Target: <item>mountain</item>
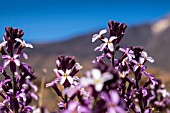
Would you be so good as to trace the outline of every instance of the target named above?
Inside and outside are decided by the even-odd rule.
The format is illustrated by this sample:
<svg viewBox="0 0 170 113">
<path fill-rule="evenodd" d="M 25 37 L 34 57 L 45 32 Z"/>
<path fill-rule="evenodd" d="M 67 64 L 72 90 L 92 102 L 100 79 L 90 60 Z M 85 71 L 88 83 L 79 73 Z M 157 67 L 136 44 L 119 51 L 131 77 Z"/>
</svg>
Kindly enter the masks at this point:
<svg viewBox="0 0 170 113">
<path fill-rule="evenodd" d="M 34 49 L 30 50 L 31 49 L 27 50 L 29 52 L 27 52 L 30 58 L 27 62 L 32 66 L 36 73 L 36 75 L 40 76 L 41 79 L 42 69 L 46 68 L 48 72 L 46 78 L 51 81 L 51 77 L 55 77 L 54 76 L 53 68 L 55 68 L 55 63 L 57 56 L 61 54 L 66 55 L 71 55 L 75 56 L 78 62 L 83 65 L 84 69 L 83 72 L 87 69 L 91 68 L 92 64 L 91 62 L 96 56 L 100 54 L 101 53 L 94 53 L 93 51 L 96 46 L 99 45 L 99 42 L 91 43 L 91 39 L 94 34 L 100 32 L 98 31 L 84 35 L 78 36 L 62 42 L 58 42 L 39 44 L 34 44 Z M 163 18 L 153 22 L 144 23 L 142 24 L 128 27 L 125 33 L 125 35 L 121 43 L 122 46 L 126 44 L 128 46 L 139 46 L 137 45 L 143 46 L 150 56 L 151 56 L 155 59 L 155 63 L 151 66 L 155 66 L 164 70 L 166 70 L 170 69 L 170 49 L 169 45 L 170 41 L 170 16 L 167 16 Z"/>
</svg>

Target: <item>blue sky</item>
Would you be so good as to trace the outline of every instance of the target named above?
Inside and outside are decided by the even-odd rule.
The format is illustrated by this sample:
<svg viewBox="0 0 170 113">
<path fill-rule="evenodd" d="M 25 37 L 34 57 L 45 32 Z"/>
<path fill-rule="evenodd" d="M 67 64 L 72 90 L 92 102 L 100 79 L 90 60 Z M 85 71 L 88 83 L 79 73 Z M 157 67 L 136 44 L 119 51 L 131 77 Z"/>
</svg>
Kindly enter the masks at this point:
<svg viewBox="0 0 170 113">
<path fill-rule="evenodd" d="M 129 26 L 146 22 L 150 21 L 154 21 L 170 13 L 170 0 L 121 0 L 64 0 L 0 0 L 0 36 L 3 37 L 4 31 L 5 26 L 9 26 L 21 28 L 25 31 L 24 40 L 31 42 L 49 42 L 65 40 L 74 36 L 91 32 L 103 28 L 107 28 L 107 24 L 108 20 L 115 20 L 121 22 L 125 22 Z"/>
</svg>

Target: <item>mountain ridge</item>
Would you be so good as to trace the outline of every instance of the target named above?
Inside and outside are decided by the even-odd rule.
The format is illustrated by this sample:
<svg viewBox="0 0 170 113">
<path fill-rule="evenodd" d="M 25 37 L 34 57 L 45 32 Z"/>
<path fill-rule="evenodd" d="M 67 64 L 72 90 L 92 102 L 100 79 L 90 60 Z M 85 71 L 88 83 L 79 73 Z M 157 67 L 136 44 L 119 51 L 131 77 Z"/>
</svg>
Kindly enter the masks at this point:
<svg viewBox="0 0 170 113">
<path fill-rule="evenodd" d="M 55 68 L 55 62 L 57 58 L 57 56 L 61 54 L 66 55 L 71 55 L 76 57 L 76 58 L 84 67 L 86 69 L 90 68 L 92 64 L 91 61 L 98 55 L 100 55 L 100 53 L 93 52 L 94 48 L 99 45 L 99 42 L 91 43 L 91 39 L 94 34 L 100 32 L 99 31 L 93 32 L 86 34 L 77 36 L 62 42 L 55 42 L 43 44 L 34 44 L 35 48 L 31 50 L 27 50 L 28 55 L 30 56 L 30 60 L 28 60 L 28 61 L 35 70 L 40 77 L 43 70 L 41 69 L 45 68 L 49 71 L 48 75 L 53 75 L 53 68 Z M 169 71 L 170 67 L 170 59 L 167 58 L 170 57 L 170 49 L 169 45 L 170 39 L 170 27 L 167 27 L 159 33 L 155 34 L 153 30 L 153 26 L 157 24 L 159 25 L 158 22 L 162 20 L 161 19 L 156 21 L 142 24 L 134 26 L 128 27 L 123 38 L 121 43 L 119 44 L 122 46 L 126 45 L 129 46 L 144 46 L 144 50 L 148 52 L 148 54 L 154 58 L 155 59 L 155 63 L 150 66 L 155 66 L 164 70 L 165 70 Z M 166 19 L 170 20 L 170 16 L 167 17 L 162 19 Z"/>
</svg>

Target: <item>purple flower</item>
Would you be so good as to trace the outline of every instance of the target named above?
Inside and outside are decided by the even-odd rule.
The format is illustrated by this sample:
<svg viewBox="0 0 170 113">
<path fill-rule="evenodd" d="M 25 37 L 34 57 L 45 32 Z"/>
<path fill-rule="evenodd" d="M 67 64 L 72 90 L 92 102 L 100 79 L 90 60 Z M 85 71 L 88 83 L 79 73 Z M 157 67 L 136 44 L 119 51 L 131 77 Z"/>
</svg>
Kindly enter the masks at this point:
<svg viewBox="0 0 170 113">
<path fill-rule="evenodd" d="M 57 61 L 56 59 L 56 63 L 57 69 L 54 69 L 54 71 L 56 74 L 57 78 L 60 78 L 60 84 L 61 84 L 65 85 L 63 84 L 68 83 L 71 85 L 73 84 L 73 77 L 82 67 L 80 64 L 75 61 L 74 57 L 63 56 L 59 56 L 58 59 Z"/>
<path fill-rule="evenodd" d="M 66 108 L 67 104 L 62 101 L 61 100 L 58 104 L 59 108 L 62 109 Z"/>
<path fill-rule="evenodd" d="M 132 59 L 133 58 L 135 58 L 134 52 L 131 50 L 129 49 L 131 48 L 122 49 L 124 48 L 119 48 L 120 51 L 124 52 L 124 54 L 126 54 L 130 62 Z"/>
<path fill-rule="evenodd" d="M 119 102 L 120 102 L 120 98 L 119 94 L 115 91 L 114 90 L 110 90 L 108 95 L 106 92 L 103 92 L 102 94 L 102 98 L 106 101 L 107 107 L 108 108 L 107 111 L 109 113 L 126 113 L 126 112 L 123 108 L 122 106 L 118 106 Z"/>
<path fill-rule="evenodd" d="M 155 76 L 152 76 L 149 72 L 148 74 L 145 70 L 143 73 L 143 74 L 148 77 L 154 86 L 156 85 L 154 84 L 158 84 L 158 81 L 153 77 Z"/>
<path fill-rule="evenodd" d="M 118 37 L 116 40 L 116 44 L 118 44 L 121 40 L 124 35 L 125 30 L 127 27 L 128 26 L 124 23 L 121 23 L 121 24 L 118 22 L 113 21 L 109 21 L 108 24 L 110 35 L 110 36 L 114 36 Z"/>
<path fill-rule="evenodd" d="M 16 54 L 12 57 L 9 55 L 3 55 L 2 58 L 6 59 L 4 62 L 4 66 L 2 67 L 6 68 L 10 63 L 14 63 L 18 66 L 20 66 L 20 62 L 17 58 L 20 56 Z"/>
<path fill-rule="evenodd" d="M 6 27 L 5 30 L 6 31 L 4 35 L 4 39 L 7 41 L 10 40 L 15 41 L 15 38 L 21 38 L 24 34 L 23 30 L 21 29 L 9 27 Z"/>
<path fill-rule="evenodd" d="M 29 44 L 26 44 L 24 40 L 21 38 L 24 34 L 24 33 L 21 29 L 9 27 L 7 27 L 5 28 L 6 32 L 4 35 L 4 42 L 0 44 L 0 51 L 2 54 L 2 58 L 4 59 L 3 66 L 3 70 L 0 66 L 0 70 L 3 75 L 4 75 L 5 79 L 2 81 L 0 81 L 0 96 L 4 97 L 3 98 L 4 106 L 0 106 L 0 111 L 5 113 L 6 112 L 12 113 L 15 112 L 29 113 L 33 110 L 31 106 L 29 106 L 30 103 L 33 97 L 36 101 L 38 98 L 38 96 L 32 90 L 33 88 L 35 92 L 39 89 L 30 81 L 35 78 L 33 75 L 33 73 L 30 68 L 26 63 L 22 63 L 19 59 L 21 51 L 23 48 L 22 46 L 30 47 L 32 48 L 33 47 Z M 12 73 L 10 76 L 5 70 L 8 65 Z"/>
<path fill-rule="evenodd" d="M 145 67 L 144 64 L 143 66 L 145 59 L 140 57 L 139 60 L 139 62 L 138 62 L 135 60 L 131 60 L 131 62 L 133 62 L 135 64 L 133 68 L 134 71 L 136 71 L 139 67 L 143 69 L 144 71 Z"/>
<path fill-rule="evenodd" d="M 102 55 L 97 57 L 92 61 L 93 63 L 100 62 L 102 59 L 102 57 L 103 59 L 105 55 L 103 53 Z"/>
<path fill-rule="evenodd" d="M 13 72 L 17 71 L 16 70 L 16 66 L 20 66 L 20 60 L 18 59 L 19 55 L 15 54 L 12 58 L 10 55 L 4 55 L 1 57 L 5 59 L 4 63 L 3 68 L 6 68 L 9 64 L 10 66 L 10 70 Z"/>
</svg>

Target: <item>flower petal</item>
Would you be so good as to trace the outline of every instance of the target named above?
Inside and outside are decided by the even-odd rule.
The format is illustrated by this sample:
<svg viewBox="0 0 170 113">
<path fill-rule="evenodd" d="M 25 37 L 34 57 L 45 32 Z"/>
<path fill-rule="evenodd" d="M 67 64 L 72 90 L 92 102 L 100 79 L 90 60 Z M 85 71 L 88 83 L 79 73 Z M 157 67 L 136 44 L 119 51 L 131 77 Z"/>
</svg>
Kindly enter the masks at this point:
<svg viewBox="0 0 170 113">
<path fill-rule="evenodd" d="M 33 45 L 28 43 L 25 43 L 25 47 L 33 48 Z"/>
<path fill-rule="evenodd" d="M 23 57 L 26 59 L 28 59 L 28 55 L 25 53 L 23 53 Z"/>
<path fill-rule="evenodd" d="M 92 38 L 92 42 L 95 42 L 100 36 L 98 34 L 94 34 Z"/>
<path fill-rule="evenodd" d="M 110 37 L 109 41 L 111 42 L 116 39 L 118 38 L 114 36 L 113 36 L 111 37 Z"/>
<path fill-rule="evenodd" d="M 64 74 L 63 70 L 57 70 L 57 73 L 60 73 L 61 75 L 65 75 Z"/>
<path fill-rule="evenodd" d="M 107 31 L 105 28 L 103 31 L 102 29 L 99 33 L 99 37 L 100 36 L 104 34 L 108 32 Z"/>
<path fill-rule="evenodd" d="M 61 78 L 61 73 L 58 72 L 58 69 L 53 69 L 57 77 L 57 78 Z"/>
<path fill-rule="evenodd" d="M 11 57 L 8 55 L 2 55 L 2 58 L 6 59 L 10 59 Z"/>
<path fill-rule="evenodd" d="M 76 63 L 75 66 L 77 70 L 78 70 L 82 69 L 82 66 L 78 63 Z"/>
<path fill-rule="evenodd" d="M 133 70 L 135 71 L 140 67 L 136 65 L 135 65 L 134 66 Z"/>
<path fill-rule="evenodd" d="M 69 75 L 72 70 L 70 69 L 68 69 L 70 70 L 66 69 L 66 74 Z"/>
<path fill-rule="evenodd" d="M 108 44 L 104 43 L 100 45 L 100 51 L 104 51 L 103 50 L 106 46 Z"/>
<path fill-rule="evenodd" d="M 125 53 L 127 51 L 123 48 L 119 48 L 119 50 Z"/>
<path fill-rule="evenodd" d="M 21 43 L 23 43 L 23 41 L 21 39 L 17 38 L 15 40 Z"/>
<path fill-rule="evenodd" d="M 99 46 L 95 48 L 94 51 L 100 51 L 101 47 Z"/>
<path fill-rule="evenodd" d="M 67 77 L 61 76 L 60 84 L 63 84 L 65 82 L 66 78 Z"/>
<path fill-rule="evenodd" d="M 92 77 L 96 80 L 100 79 L 101 77 L 101 71 L 98 69 L 92 69 L 91 74 L 92 72 Z"/>
<path fill-rule="evenodd" d="M 15 59 L 19 57 L 19 55 L 18 54 L 14 54 L 13 58 Z"/>
<path fill-rule="evenodd" d="M 145 58 L 147 58 L 147 54 L 144 50 L 143 52 L 142 50 L 141 55 L 142 56 Z"/>
<path fill-rule="evenodd" d="M 108 38 L 103 38 L 105 39 L 100 39 L 106 43 L 108 42 Z"/>
<path fill-rule="evenodd" d="M 16 60 L 13 60 L 17 66 L 20 66 L 20 61 L 18 59 L 14 59 Z"/>
<path fill-rule="evenodd" d="M 114 50 L 113 43 L 112 43 L 108 44 L 108 46 L 109 50 L 113 52 Z"/>
<path fill-rule="evenodd" d="M 94 82 L 92 78 L 89 78 L 84 77 L 80 78 L 80 83 L 81 85 L 86 87 L 86 86 L 94 84 Z"/>
<path fill-rule="evenodd" d="M 0 47 L 2 47 L 6 45 L 7 43 L 7 41 L 3 41 L 5 42 L 0 43 Z"/>
<path fill-rule="evenodd" d="M 99 92 L 102 90 L 104 84 L 102 83 L 97 83 L 99 84 L 95 84 L 95 90 Z"/>
<path fill-rule="evenodd" d="M 133 60 L 132 59 L 132 56 L 129 54 L 127 54 L 129 61 Z"/>
<path fill-rule="evenodd" d="M 56 60 L 56 63 L 59 68 L 59 65 L 62 63 L 58 60 Z"/>
<path fill-rule="evenodd" d="M 112 90 L 108 92 L 110 93 L 109 94 L 111 98 L 111 100 L 116 106 L 119 102 L 120 98 L 117 92 Z"/>
<path fill-rule="evenodd" d="M 73 84 L 73 78 L 71 76 L 67 76 L 67 78 L 70 84 Z"/>
<path fill-rule="evenodd" d="M 106 72 L 102 74 L 102 78 L 101 78 L 103 82 L 107 81 L 113 78 L 113 75 L 111 73 L 107 72 Z"/>
<path fill-rule="evenodd" d="M 4 61 L 3 69 L 4 68 L 5 68 L 9 65 L 10 61 L 10 59 L 9 61 L 8 59 Z"/>
<path fill-rule="evenodd" d="M 147 60 L 148 61 L 152 63 L 154 62 L 154 59 L 152 57 L 148 57 Z"/>
<path fill-rule="evenodd" d="M 104 56 L 104 54 L 102 54 L 102 55 L 95 58 L 92 62 L 95 63 L 101 61 Z"/>
<path fill-rule="evenodd" d="M 142 64 L 144 63 L 145 59 L 146 58 L 139 58 L 139 63 Z"/>
</svg>

